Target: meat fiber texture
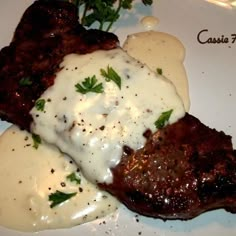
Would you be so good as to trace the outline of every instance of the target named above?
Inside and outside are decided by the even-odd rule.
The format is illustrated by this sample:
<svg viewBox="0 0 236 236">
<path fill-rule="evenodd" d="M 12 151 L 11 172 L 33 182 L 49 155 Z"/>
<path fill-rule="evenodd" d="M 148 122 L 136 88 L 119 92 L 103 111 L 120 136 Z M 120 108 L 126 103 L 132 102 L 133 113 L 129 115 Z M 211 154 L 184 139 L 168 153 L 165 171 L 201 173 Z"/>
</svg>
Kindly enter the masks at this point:
<svg viewBox="0 0 236 236">
<path fill-rule="evenodd" d="M 130 209 L 144 215 L 166 219 L 190 219 L 206 211 L 223 208 L 232 213 L 236 212 L 236 153 L 233 149 L 230 136 L 207 127 L 196 118 L 188 114 L 174 124 L 167 126 L 153 134 L 148 129 L 144 134 L 147 140 L 145 146 L 139 150 L 135 151 L 125 146 L 121 161 L 113 170 L 113 183 L 109 185 L 99 184 L 99 186 L 113 194 Z M 32 119 L 29 113 L 35 102 L 46 89 L 54 83 L 55 75 L 64 56 L 70 53 L 88 53 L 100 49 L 109 50 L 117 47 L 118 39 L 114 34 L 95 30 L 87 30 L 78 24 L 77 9 L 70 3 L 59 1 L 43 1 L 34 2 L 26 11 L 17 27 L 11 44 L 0 51 L 0 116 L 2 120 L 6 120 L 28 130 Z M 33 82 L 27 86 L 22 86 L 20 82 L 24 78 Z"/>
<path fill-rule="evenodd" d="M 186 220 L 195 217 L 204 212 L 215 209 L 223 208 L 233 213 L 236 213 L 236 151 L 232 149 L 231 137 L 208 127 L 203 124 L 196 118 L 187 114 L 175 124 L 169 125 L 153 134 L 147 131 L 145 135 L 147 139 L 145 146 L 138 151 L 134 151 L 126 147 L 121 161 L 113 170 L 113 183 L 109 185 L 101 185 L 102 188 L 110 192 L 114 195 L 130 209 L 144 215 L 166 219 L 181 219 Z"/>
</svg>

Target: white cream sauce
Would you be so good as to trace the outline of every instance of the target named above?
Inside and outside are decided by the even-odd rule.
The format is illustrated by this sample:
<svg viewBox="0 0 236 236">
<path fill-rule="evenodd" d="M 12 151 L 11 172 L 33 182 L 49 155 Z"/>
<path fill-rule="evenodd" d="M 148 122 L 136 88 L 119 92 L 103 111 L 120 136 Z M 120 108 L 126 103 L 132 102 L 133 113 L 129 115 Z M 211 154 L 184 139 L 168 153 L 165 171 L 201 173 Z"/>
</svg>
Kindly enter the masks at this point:
<svg viewBox="0 0 236 236">
<path fill-rule="evenodd" d="M 159 22 L 159 19 L 153 16 L 146 16 L 141 19 L 141 23 L 145 28 L 146 30 L 150 30 L 154 28 Z"/>
<path fill-rule="evenodd" d="M 40 144 L 37 150 L 33 147 L 31 135 L 25 131 L 21 131 L 13 125 L 0 138 L 0 185 L 1 189 L 0 194 L 0 225 L 10 228 L 22 231 L 37 231 L 46 229 L 70 227 L 99 218 L 116 210 L 118 206 L 118 202 L 107 193 L 100 191 L 85 179 L 80 172 L 76 172 L 78 167 L 66 156 L 60 153 L 57 149 L 45 144 Z M 63 203 L 53 208 L 50 208 L 50 203 L 48 199 L 49 194 L 53 193 L 57 190 L 67 193 L 72 193 L 76 192 L 76 195 Z M 81 179 L 81 183 L 72 182 L 65 177 L 74 172 Z"/>
<path fill-rule="evenodd" d="M 185 49 L 182 43 L 175 37 L 169 34 L 161 32 L 153 31 L 149 31 L 145 32 L 142 32 L 130 35 L 125 42 L 123 47 L 126 52 L 130 55 L 136 59 L 147 65 L 150 69 L 154 71 L 158 68 L 162 69 L 163 75 L 173 82 L 175 86 L 178 93 L 184 102 L 185 110 L 189 112 L 190 103 L 187 77 L 183 62 L 185 55 Z M 144 18 L 143 21 L 152 22 L 153 18 Z"/>
<path fill-rule="evenodd" d="M 185 112 L 183 104 L 172 83 L 165 78 L 152 71 L 146 66 L 135 60 L 129 56 L 120 48 L 112 50 L 106 51 L 98 51 L 84 55 L 71 54 L 66 56 L 61 65 L 61 71 L 57 73 L 54 85 L 45 91 L 40 99 L 46 101 L 44 111 L 38 111 L 35 106 L 31 112 L 34 121 L 32 125 L 32 131 L 40 136 L 48 142 L 57 146 L 64 152 L 70 155 L 82 170 L 86 178 L 93 182 L 101 182 L 112 183 L 112 174 L 110 169 L 119 163 L 122 153 L 123 146 L 126 145 L 136 150 L 142 147 L 145 143 L 145 139 L 142 134 L 148 129 L 154 132 L 156 129 L 154 123 L 163 112 L 174 109 L 168 122 L 173 123 L 183 116 Z M 95 75 L 99 83 L 102 83 L 104 87 L 104 93 L 91 93 L 83 94 L 76 91 L 75 84 L 83 82 L 85 78 L 94 76 Z M 121 89 L 112 81 L 108 82 L 101 76 L 100 69 L 107 69 L 108 66 L 112 67 L 118 74 L 121 78 Z"/>
<path fill-rule="evenodd" d="M 57 145 L 64 151 L 71 155 L 91 181 L 112 182 L 110 168 L 119 162 L 123 144 L 128 145 L 135 149 L 140 148 L 145 142 L 142 133 L 148 128 L 155 131 L 154 122 L 162 112 L 173 108 L 174 112 L 168 122 L 173 123 L 184 114 L 184 108 L 172 84 L 161 76 L 157 77 L 139 62 L 134 61 L 119 49 L 106 52 L 98 52 L 86 55 L 68 55 L 61 65 L 62 69 L 57 76 L 56 84 L 41 97 L 47 100 L 44 112 L 32 110 L 36 123 L 33 128 L 35 132 L 40 134 L 46 140 Z M 101 217 L 115 210 L 119 203 L 107 193 L 100 191 L 83 177 L 82 172 L 77 172 L 77 166 L 67 156 L 62 154 L 54 147 L 44 144 L 40 145 L 38 149 L 33 148 L 31 135 L 12 126 L 0 138 L 0 184 L 1 188 L 0 197 L 0 225 L 22 231 L 37 231 L 46 229 L 70 227 Z M 183 45 L 173 36 L 160 32 L 148 31 L 129 36 L 124 45 L 125 50 L 133 57 L 146 64 L 156 73 L 156 68 L 161 68 L 164 75 L 174 83 L 184 103 L 186 110 L 189 108 L 188 85 L 183 63 L 185 53 Z M 90 94 L 83 95 L 75 92 L 75 84 L 92 75 L 96 75 L 97 79 L 104 84 L 104 94 Z M 57 190 L 68 193 L 77 192 L 75 196 L 54 208 L 50 208 L 49 194 Z M 113 81 L 107 82 L 100 75 L 100 68 L 106 69 L 108 65 L 113 67 L 122 78 L 121 91 Z M 159 21 L 152 17 L 146 17 L 141 22 L 148 30 L 152 29 Z M 75 171 L 81 179 L 81 184 L 77 184 L 66 179 L 66 176 Z M 38 131 L 42 129 L 42 133 Z"/>
</svg>

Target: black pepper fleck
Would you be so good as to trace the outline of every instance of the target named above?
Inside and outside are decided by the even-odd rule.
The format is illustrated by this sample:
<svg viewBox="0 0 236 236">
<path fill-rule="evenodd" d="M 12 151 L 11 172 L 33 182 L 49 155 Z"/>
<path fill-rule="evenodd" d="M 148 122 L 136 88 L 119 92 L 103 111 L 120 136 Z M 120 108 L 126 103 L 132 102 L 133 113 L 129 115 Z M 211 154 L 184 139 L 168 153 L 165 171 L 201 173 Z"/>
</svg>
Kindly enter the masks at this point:
<svg viewBox="0 0 236 236">
<path fill-rule="evenodd" d="M 99 128 L 102 132 L 105 128 L 105 127 L 104 125 Z"/>
</svg>

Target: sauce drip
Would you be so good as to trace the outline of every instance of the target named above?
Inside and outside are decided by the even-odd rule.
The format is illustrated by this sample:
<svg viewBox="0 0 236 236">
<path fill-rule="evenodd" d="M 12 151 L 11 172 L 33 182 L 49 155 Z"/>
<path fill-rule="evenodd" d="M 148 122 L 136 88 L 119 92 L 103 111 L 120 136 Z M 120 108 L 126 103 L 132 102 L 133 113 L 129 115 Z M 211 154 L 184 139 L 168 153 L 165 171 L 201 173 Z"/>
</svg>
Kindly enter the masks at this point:
<svg viewBox="0 0 236 236">
<path fill-rule="evenodd" d="M 141 24 L 146 28 L 144 29 L 151 30 L 159 23 L 159 19 L 153 16 L 146 16 L 141 19 Z"/>
<path fill-rule="evenodd" d="M 189 111 L 190 105 L 190 101 L 188 87 L 188 82 L 186 73 L 183 62 L 185 55 L 185 49 L 182 43 L 175 37 L 169 34 L 161 32 L 153 31 L 149 31 L 145 32 L 142 32 L 129 35 L 123 46 L 124 50 L 131 56 L 145 64 L 152 70 L 155 71 L 158 69 L 162 69 L 162 74 L 172 82 L 176 88 L 177 91 L 184 103 L 185 109 L 187 111 Z"/>
</svg>

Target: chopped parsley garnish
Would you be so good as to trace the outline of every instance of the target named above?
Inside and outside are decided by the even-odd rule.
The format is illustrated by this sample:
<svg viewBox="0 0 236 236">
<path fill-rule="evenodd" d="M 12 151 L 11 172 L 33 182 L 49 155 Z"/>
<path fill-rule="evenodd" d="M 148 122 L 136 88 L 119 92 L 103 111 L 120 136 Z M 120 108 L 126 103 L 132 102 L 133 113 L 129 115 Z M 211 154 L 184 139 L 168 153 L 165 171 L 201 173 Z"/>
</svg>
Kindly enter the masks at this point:
<svg viewBox="0 0 236 236">
<path fill-rule="evenodd" d="M 142 0 L 143 4 L 146 5 L 151 5 L 153 2 L 153 0 Z"/>
<path fill-rule="evenodd" d="M 24 77 L 20 79 L 19 84 L 21 86 L 28 86 L 32 85 L 32 81 L 31 81 L 30 77 Z"/>
<path fill-rule="evenodd" d="M 173 111 L 173 109 L 170 110 L 165 112 L 162 112 L 162 113 L 159 118 L 154 122 L 156 123 L 154 123 L 157 129 L 163 128 L 169 120 L 170 117 Z"/>
<path fill-rule="evenodd" d="M 50 194 L 49 197 L 49 201 L 53 202 L 50 205 L 51 209 L 52 208 L 56 206 L 69 199 L 77 194 L 76 192 L 72 193 L 65 193 L 57 190 L 56 192 Z"/>
<path fill-rule="evenodd" d="M 97 80 L 95 75 L 91 76 L 93 77 L 88 77 L 83 80 L 81 84 L 79 83 L 78 83 L 75 85 L 76 89 L 76 91 L 81 93 L 84 94 L 89 93 L 87 92 L 102 93 L 104 91 L 103 84 L 101 83 L 97 84 Z"/>
<path fill-rule="evenodd" d="M 45 103 L 46 103 L 45 99 L 39 99 L 35 102 L 35 106 L 38 111 L 44 111 Z"/>
<path fill-rule="evenodd" d="M 76 182 L 76 184 L 80 184 L 81 182 L 81 180 L 79 176 L 75 174 L 77 173 L 73 172 L 72 173 L 66 176 L 66 180 L 67 179 L 72 182 Z"/>
<path fill-rule="evenodd" d="M 132 0 L 86 0 L 80 1 L 82 0 L 66 0 L 73 3 L 77 6 L 78 10 L 79 19 L 79 23 L 85 26 L 90 27 L 93 23 L 97 22 L 98 24 L 98 28 L 101 30 L 109 31 L 114 23 L 115 22 L 119 19 L 121 10 L 130 10 L 134 1 Z M 143 5 L 151 5 L 153 1 L 154 0 L 142 0 Z"/>
<path fill-rule="evenodd" d="M 121 78 L 113 68 L 108 65 L 107 70 L 107 71 L 103 69 L 100 69 L 101 74 L 106 80 L 108 82 L 112 80 L 119 88 L 120 90 L 121 88 Z"/>
<path fill-rule="evenodd" d="M 38 135 L 33 133 L 32 136 L 33 142 L 33 146 L 36 150 L 37 148 L 38 150 L 39 144 L 41 144 L 41 137 Z"/>
<path fill-rule="evenodd" d="M 156 68 L 157 74 L 162 75 L 163 73 L 162 69 L 161 68 L 157 68 L 157 70 Z"/>
</svg>

